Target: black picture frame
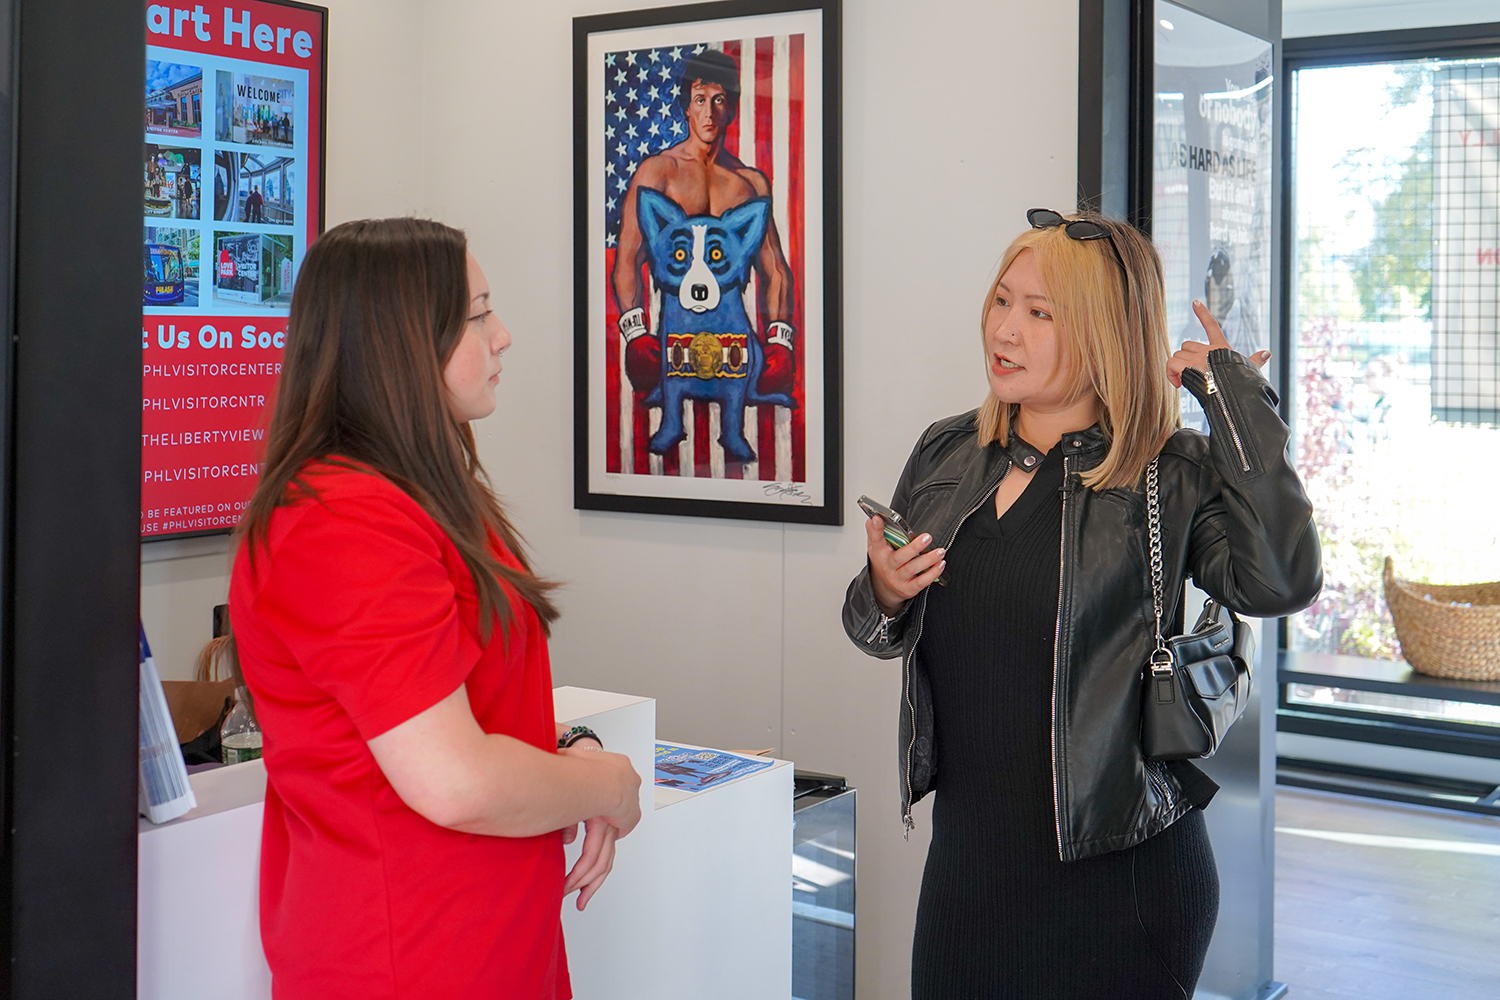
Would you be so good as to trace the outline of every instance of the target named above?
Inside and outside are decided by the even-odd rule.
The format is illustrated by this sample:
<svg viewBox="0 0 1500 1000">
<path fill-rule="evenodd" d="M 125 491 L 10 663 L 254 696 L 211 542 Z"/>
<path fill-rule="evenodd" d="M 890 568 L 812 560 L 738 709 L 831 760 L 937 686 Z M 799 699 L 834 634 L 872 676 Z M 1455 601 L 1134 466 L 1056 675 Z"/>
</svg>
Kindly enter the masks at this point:
<svg viewBox="0 0 1500 1000">
<path fill-rule="evenodd" d="M 841 67 L 841 0 L 729 0 L 574 18 L 575 505 L 578 509 L 823 524 L 842 524 Z M 694 128 L 679 97 L 681 75 L 693 57 L 714 48 L 726 83 L 720 93 L 739 85 L 734 111 Z M 711 307 L 691 308 L 685 275 L 671 276 L 663 256 L 652 261 L 636 191 L 655 190 L 648 212 L 658 251 L 675 231 L 683 266 L 717 262 Z M 741 177 L 747 190 L 716 191 L 709 204 L 665 176 L 663 154 L 675 146 L 713 158 L 705 172 L 721 169 Z M 643 311 L 645 341 L 628 343 L 618 327 L 622 300 Z M 695 251 L 690 227 L 705 215 L 738 223 L 747 240 L 713 243 L 725 229 L 704 221 Z M 637 268 L 614 267 L 616 243 L 637 248 Z M 625 357 L 648 358 L 653 344 L 658 358 L 627 369 Z M 752 242 L 758 214 L 768 217 L 760 242 Z M 792 379 L 781 378 L 788 350 L 795 360 Z M 636 169 L 645 169 L 654 184 L 634 183 Z M 749 204 L 763 196 L 770 204 L 764 212 Z M 731 415 L 745 413 L 741 435 Z M 676 289 L 656 286 L 657 272 Z M 796 406 L 768 402 L 787 396 Z"/>
</svg>

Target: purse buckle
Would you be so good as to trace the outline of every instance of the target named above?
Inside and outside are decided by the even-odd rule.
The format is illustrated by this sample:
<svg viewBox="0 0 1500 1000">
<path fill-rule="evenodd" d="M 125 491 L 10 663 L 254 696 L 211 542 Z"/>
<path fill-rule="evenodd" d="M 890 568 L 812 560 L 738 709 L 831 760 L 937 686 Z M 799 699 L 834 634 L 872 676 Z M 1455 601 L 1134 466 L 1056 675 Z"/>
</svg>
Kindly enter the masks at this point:
<svg viewBox="0 0 1500 1000">
<path fill-rule="evenodd" d="M 1158 646 L 1152 653 L 1149 663 L 1149 668 L 1154 678 L 1161 679 L 1171 676 L 1173 669 L 1171 651 L 1162 646 Z"/>
</svg>

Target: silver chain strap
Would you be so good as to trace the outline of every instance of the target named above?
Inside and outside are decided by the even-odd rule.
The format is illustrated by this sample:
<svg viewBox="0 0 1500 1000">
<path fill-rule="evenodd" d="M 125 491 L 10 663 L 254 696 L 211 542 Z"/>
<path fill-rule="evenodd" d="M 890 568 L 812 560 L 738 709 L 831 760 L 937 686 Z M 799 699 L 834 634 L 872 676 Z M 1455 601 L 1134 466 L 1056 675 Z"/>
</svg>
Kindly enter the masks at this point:
<svg viewBox="0 0 1500 1000">
<path fill-rule="evenodd" d="M 1161 622 L 1163 611 L 1163 565 L 1158 487 L 1158 459 L 1153 459 L 1146 469 L 1147 494 L 1153 605 L 1155 620 L 1156 647 L 1151 656 L 1151 668 L 1154 675 L 1170 674 L 1172 669 L 1171 654 L 1162 636 Z"/>
</svg>

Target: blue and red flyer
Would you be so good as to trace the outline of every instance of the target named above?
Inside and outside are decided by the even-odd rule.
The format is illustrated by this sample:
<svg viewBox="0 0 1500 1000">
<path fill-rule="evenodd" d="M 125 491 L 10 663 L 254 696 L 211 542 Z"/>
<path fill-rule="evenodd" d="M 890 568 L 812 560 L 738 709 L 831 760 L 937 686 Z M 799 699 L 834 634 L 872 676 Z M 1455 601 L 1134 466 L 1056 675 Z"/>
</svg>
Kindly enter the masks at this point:
<svg viewBox="0 0 1500 1000">
<path fill-rule="evenodd" d="M 769 767 L 775 762 L 771 758 L 751 757 L 721 751 L 659 743 L 655 747 L 655 785 L 690 792 L 696 792 L 725 783 Z"/>
</svg>

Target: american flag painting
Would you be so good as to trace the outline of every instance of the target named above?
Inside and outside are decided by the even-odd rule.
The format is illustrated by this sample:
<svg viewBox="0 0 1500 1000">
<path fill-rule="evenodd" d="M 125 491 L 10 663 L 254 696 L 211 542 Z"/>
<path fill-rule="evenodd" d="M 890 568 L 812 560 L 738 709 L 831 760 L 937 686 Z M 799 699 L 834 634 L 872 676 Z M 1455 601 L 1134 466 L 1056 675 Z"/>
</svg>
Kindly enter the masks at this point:
<svg viewBox="0 0 1500 1000">
<path fill-rule="evenodd" d="M 589 252 L 604 254 L 605 289 L 602 313 L 591 306 L 591 337 L 603 338 L 603 468 L 608 474 L 798 484 L 808 481 L 807 225 L 806 33 L 782 34 L 596 50 L 589 56 L 603 63 L 603 114 L 602 157 L 590 160 L 604 175 L 591 184 L 589 212 L 603 213 L 603 241 Z M 712 376 L 750 378 L 750 397 L 772 395 L 792 403 L 745 402 L 742 440 L 727 423 L 723 407 L 739 404 L 694 398 L 681 400 L 683 437 L 675 443 L 651 447 L 665 416 L 656 379 L 691 372 L 687 334 L 665 345 L 658 334 L 664 311 L 662 284 L 641 241 L 638 190 L 660 191 L 691 216 L 723 219 L 750 200 L 769 199 L 770 211 L 745 285 L 729 291 L 743 300 L 749 335 L 723 335 L 712 340 Z M 720 102 L 720 112 L 694 111 L 693 100 Z M 669 355 L 663 363 L 642 363 L 645 348 Z M 677 252 L 709 257 L 700 232 L 696 245 Z M 758 355 L 764 367 L 748 367 Z"/>
</svg>

